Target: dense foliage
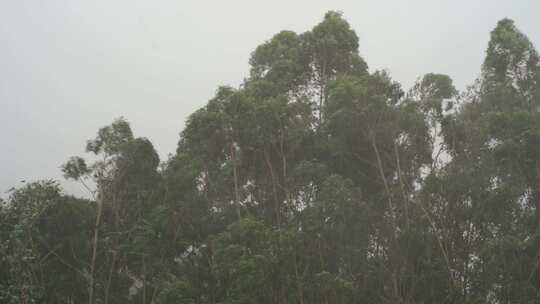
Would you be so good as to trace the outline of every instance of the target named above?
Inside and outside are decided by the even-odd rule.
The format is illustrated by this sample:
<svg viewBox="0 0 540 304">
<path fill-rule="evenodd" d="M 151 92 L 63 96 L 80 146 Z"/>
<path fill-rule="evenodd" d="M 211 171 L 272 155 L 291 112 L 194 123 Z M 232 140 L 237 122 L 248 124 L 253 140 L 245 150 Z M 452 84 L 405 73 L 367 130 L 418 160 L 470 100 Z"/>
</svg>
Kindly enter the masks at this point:
<svg viewBox="0 0 540 304">
<path fill-rule="evenodd" d="M 540 57 L 528 39 L 507 19 L 501 20 L 493 31 L 479 79 L 464 92 L 458 92 L 447 75 L 426 74 L 407 92 L 384 71 L 369 72 L 365 61 L 358 53 L 359 39 L 339 12 L 327 12 L 322 22 L 304 34 L 282 31 L 255 49 L 250 60 L 251 72 L 240 88 L 221 87 L 207 105 L 189 116 L 175 155 L 161 163 L 149 139 L 135 137 L 128 123 L 122 118 L 99 130 L 96 137 L 87 143 L 86 151 L 93 154 L 93 164 L 74 156 L 62 168 L 66 178 L 78 180 L 93 197 L 88 200 L 65 195 L 55 181 L 39 181 L 12 191 L 6 201 L 0 201 L 0 303 L 237 303 L 311 303 L 539 303 L 540 291 Z"/>
</svg>

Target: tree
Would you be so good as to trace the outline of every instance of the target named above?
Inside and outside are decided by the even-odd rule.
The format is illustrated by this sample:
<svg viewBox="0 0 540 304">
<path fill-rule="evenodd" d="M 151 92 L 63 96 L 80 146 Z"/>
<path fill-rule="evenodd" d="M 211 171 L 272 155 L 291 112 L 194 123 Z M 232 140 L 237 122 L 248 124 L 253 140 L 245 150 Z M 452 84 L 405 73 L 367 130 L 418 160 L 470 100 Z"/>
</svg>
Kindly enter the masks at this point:
<svg viewBox="0 0 540 304">
<path fill-rule="evenodd" d="M 48 180 L 28 184 L 21 188 L 12 190 L 9 198 L 2 210 L 2 261 L 4 265 L 0 283 L 0 299 L 6 303 L 29 303 L 42 302 L 46 303 L 61 302 L 75 302 L 82 301 L 85 295 L 86 275 L 84 268 L 85 262 L 88 255 L 88 235 L 90 231 L 91 223 L 89 216 L 93 210 L 91 205 L 88 201 L 63 195 L 56 182 Z M 49 278 L 54 273 L 54 279 Z"/>
<path fill-rule="evenodd" d="M 65 195 L 55 181 L 40 181 L 12 190 L 6 201 L 0 201 L 0 301 L 11 303 L 198 303 L 202 304 L 235 303 L 301 304 L 358 303 L 536 303 L 540 290 L 540 189 L 539 56 L 531 43 L 508 18 L 501 20 L 493 31 L 479 79 L 464 92 L 458 92 L 449 76 L 435 73 L 424 74 L 407 92 L 385 71 L 369 71 L 358 51 L 360 41 L 340 12 L 329 11 L 318 25 L 303 34 L 283 30 L 255 49 L 250 59 L 250 75 L 239 88 L 219 87 L 214 97 L 188 118 L 174 154 L 162 164 L 149 139 L 135 137 L 127 120 L 118 119 L 99 130 L 86 149 L 95 161 L 88 165 L 82 157 L 71 157 L 62 169 L 66 177 L 79 181 L 90 193 L 90 201 Z"/>
<path fill-rule="evenodd" d="M 86 150 L 101 158 L 89 167 L 81 157 L 72 157 L 63 167 L 66 178 L 78 180 L 90 191 L 96 203 L 95 223 L 93 232 L 92 251 L 89 267 L 88 292 L 88 302 L 93 304 L 96 300 L 96 284 L 99 279 L 99 284 L 103 289 L 103 303 L 109 303 L 113 292 L 121 292 L 113 294 L 115 301 L 126 298 L 131 294 L 122 292 L 121 286 L 126 286 L 131 281 L 143 280 L 143 291 L 146 290 L 145 252 L 131 251 L 137 240 L 137 229 L 143 222 L 143 215 L 151 210 L 153 199 L 156 199 L 160 178 L 157 168 L 159 164 L 159 158 L 151 143 L 146 138 L 134 138 L 129 123 L 122 119 L 118 119 L 110 125 L 100 129 L 95 139 L 88 141 Z M 97 188 L 91 191 L 83 181 L 89 177 L 93 178 Z"/>
</svg>

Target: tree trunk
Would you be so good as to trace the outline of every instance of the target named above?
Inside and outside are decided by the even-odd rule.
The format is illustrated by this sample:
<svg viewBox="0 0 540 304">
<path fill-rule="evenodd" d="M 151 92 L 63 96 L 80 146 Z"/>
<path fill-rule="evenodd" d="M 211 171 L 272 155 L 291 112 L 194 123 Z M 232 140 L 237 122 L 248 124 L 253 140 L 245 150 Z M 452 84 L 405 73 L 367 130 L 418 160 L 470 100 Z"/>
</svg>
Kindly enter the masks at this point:
<svg viewBox="0 0 540 304">
<path fill-rule="evenodd" d="M 116 249 L 113 253 L 111 265 L 109 272 L 109 275 L 105 292 L 105 295 L 104 304 L 108 304 L 109 297 L 110 293 L 110 287 L 112 282 L 112 278 L 116 264 L 117 253 Z"/>
<path fill-rule="evenodd" d="M 237 165 L 236 152 L 236 148 L 233 141 L 230 147 L 230 151 L 233 164 L 233 173 L 234 183 L 235 199 L 235 203 L 237 214 L 238 219 L 240 220 L 241 218 L 240 201 L 238 185 Z"/>
<path fill-rule="evenodd" d="M 93 244 L 91 262 L 90 267 L 89 290 L 89 294 L 88 298 L 89 300 L 89 304 L 94 304 L 94 295 L 95 277 L 94 279 L 95 273 L 95 267 L 97 254 L 97 250 L 99 237 L 99 228 L 101 219 L 102 209 L 102 203 L 101 199 L 97 199 L 97 211 L 95 224 L 94 229 Z"/>
<path fill-rule="evenodd" d="M 531 191 L 531 199 L 533 204 L 535 208 L 536 228 L 537 231 L 540 231 L 540 188 L 533 187 Z"/>
</svg>

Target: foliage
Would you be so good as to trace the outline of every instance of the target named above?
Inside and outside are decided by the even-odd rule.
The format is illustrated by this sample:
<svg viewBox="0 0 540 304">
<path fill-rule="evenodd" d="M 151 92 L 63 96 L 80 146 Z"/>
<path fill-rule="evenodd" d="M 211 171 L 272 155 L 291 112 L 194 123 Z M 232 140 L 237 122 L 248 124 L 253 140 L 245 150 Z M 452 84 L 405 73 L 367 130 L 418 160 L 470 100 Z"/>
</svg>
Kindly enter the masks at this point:
<svg viewBox="0 0 540 304">
<path fill-rule="evenodd" d="M 209 103 L 188 117 L 175 154 L 162 164 L 149 139 L 136 137 L 127 121 L 121 118 L 98 130 L 96 137 L 87 142 L 86 150 L 94 161 L 88 164 L 83 157 L 71 157 L 62 168 L 66 178 L 78 181 L 91 193 L 91 201 L 64 195 L 55 181 L 33 182 L 12 191 L 6 201 L 0 201 L 0 303 L 276 303 L 538 303 L 540 292 L 540 59 L 532 44 L 510 19 L 502 19 L 492 33 L 480 77 L 466 92 L 458 92 L 447 74 L 424 74 L 408 92 L 385 71 L 370 71 L 358 51 L 360 40 L 340 12 L 330 11 L 314 29 L 301 34 L 283 30 L 256 48 L 251 56 L 249 76 L 239 88 L 220 87 Z"/>
</svg>

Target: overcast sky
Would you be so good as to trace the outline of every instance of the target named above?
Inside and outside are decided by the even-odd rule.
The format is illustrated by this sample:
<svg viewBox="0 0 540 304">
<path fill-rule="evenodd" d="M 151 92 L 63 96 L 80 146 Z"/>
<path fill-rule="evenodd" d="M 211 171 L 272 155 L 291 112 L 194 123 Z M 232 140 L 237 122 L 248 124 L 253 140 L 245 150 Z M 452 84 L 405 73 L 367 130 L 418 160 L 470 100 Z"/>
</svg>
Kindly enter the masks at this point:
<svg viewBox="0 0 540 304">
<path fill-rule="evenodd" d="M 86 140 L 94 137 L 99 128 L 122 116 L 130 122 L 136 136 L 149 137 L 163 159 L 175 151 L 180 132 L 188 115 L 206 103 L 219 85 L 239 85 L 248 73 L 248 58 L 254 48 L 281 30 L 306 31 L 322 20 L 324 13 L 329 10 L 340 10 L 360 37 L 360 52 L 372 70 L 385 69 L 407 89 L 419 75 L 429 72 L 450 74 L 459 89 L 472 82 L 478 74 L 491 31 L 499 19 L 506 17 L 514 19 L 517 25 L 536 45 L 540 45 L 540 0 L 451 0 L 446 1 L 430 0 L 326 1 L 308 0 L 238 1 L 234 0 L 196 1 L 181 0 L 167 1 L 63 0 L 0 0 L 0 197 L 12 186 L 21 185 L 20 181 L 48 178 L 62 179 L 59 167 L 70 155 L 83 155 Z M 64 182 L 67 192 L 79 194 L 82 190 L 76 185 Z"/>
</svg>

